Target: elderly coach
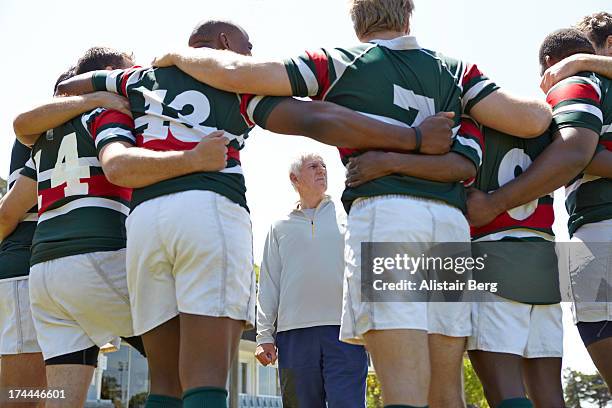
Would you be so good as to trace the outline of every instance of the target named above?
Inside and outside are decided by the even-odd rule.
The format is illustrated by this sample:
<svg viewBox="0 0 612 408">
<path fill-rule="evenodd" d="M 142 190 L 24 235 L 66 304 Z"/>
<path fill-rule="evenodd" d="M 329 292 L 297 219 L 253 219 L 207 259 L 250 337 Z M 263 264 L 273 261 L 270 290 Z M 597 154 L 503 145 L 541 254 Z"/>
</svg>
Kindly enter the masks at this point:
<svg viewBox="0 0 612 408">
<path fill-rule="evenodd" d="M 266 240 L 259 284 L 257 323 L 257 345 L 256 356 L 263 365 L 274 363 L 278 357 L 284 408 L 303 407 L 312 408 L 365 407 L 365 392 L 367 372 L 367 357 L 363 347 L 339 342 L 342 301 L 344 224 L 338 221 L 335 205 L 325 193 L 327 189 L 327 170 L 322 158 L 315 154 L 306 154 L 298 158 L 290 167 L 290 180 L 300 198 L 296 209 L 272 225 Z"/>
</svg>

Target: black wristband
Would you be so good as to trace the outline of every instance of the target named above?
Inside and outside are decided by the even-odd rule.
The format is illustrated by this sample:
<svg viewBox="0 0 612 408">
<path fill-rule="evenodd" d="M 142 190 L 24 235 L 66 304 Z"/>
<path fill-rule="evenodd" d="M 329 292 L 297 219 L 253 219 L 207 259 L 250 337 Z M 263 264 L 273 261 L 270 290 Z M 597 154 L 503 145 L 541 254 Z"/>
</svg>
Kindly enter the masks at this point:
<svg viewBox="0 0 612 408">
<path fill-rule="evenodd" d="M 418 126 L 413 128 L 415 133 L 415 147 L 414 152 L 419 153 L 420 153 L 420 151 L 422 143 L 422 133 Z"/>
</svg>

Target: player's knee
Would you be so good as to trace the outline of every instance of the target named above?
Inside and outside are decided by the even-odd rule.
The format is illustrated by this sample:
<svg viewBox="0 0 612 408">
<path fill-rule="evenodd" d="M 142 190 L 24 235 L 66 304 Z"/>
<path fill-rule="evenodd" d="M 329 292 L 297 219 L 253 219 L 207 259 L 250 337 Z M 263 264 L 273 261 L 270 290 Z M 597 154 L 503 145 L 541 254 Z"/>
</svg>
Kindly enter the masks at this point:
<svg viewBox="0 0 612 408">
<path fill-rule="evenodd" d="M 88 366 L 97 367 L 98 356 L 99 352 L 99 347 L 93 346 L 86 349 L 58 356 L 45 360 L 45 363 L 47 366 L 52 365 L 84 365 Z"/>
</svg>

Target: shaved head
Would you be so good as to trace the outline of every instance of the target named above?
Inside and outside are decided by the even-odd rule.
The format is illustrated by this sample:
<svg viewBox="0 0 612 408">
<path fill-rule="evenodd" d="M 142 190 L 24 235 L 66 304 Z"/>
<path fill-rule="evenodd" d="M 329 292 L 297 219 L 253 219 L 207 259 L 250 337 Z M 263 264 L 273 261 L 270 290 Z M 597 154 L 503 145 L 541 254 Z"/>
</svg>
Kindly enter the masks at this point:
<svg viewBox="0 0 612 408">
<path fill-rule="evenodd" d="M 228 21 L 216 20 L 207 20 L 197 24 L 190 36 L 188 46 L 195 48 L 200 48 L 205 47 L 217 49 L 227 49 L 240 54 L 246 55 L 250 55 L 252 46 L 247 33 L 243 28 L 236 24 Z"/>
</svg>

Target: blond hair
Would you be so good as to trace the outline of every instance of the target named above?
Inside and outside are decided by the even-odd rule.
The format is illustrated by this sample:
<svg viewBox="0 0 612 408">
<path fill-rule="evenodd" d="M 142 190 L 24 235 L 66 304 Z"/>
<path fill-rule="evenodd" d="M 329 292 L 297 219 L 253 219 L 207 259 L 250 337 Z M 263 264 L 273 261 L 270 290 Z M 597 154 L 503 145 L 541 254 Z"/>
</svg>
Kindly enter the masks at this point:
<svg viewBox="0 0 612 408">
<path fill-rule="evenodd" d="M 600 12 L 584 17 L 576 24 L 575 28 L 586 34 L 590 41 L 593 42 L 596 47 L 600 48 L 605 46 L 608 36 L 612 35 L 612 14 L 605 12 Z"/>
<path fill-rule="evenodd" d="M 350 15 L 358 38 L 362 38 L 373 33 L 383 31 L 405 31 L 409 25 L 409 20 L 414 9 L 414 5 L 413 0 L 349 0 Z"/>
</svg>

